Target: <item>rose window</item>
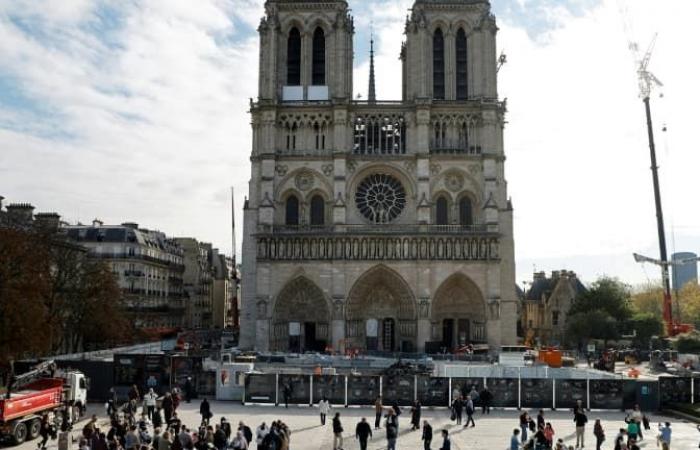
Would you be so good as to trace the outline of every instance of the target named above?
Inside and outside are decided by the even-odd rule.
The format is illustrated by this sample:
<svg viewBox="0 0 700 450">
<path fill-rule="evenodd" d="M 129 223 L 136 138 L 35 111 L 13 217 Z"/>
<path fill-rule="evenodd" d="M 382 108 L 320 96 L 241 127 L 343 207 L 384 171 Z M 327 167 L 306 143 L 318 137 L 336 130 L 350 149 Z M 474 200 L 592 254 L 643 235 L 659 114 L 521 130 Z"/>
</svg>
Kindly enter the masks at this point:
<svg viewBox="0 0 700 450">
<path fill-rule="evenodd" d="M 397 179 L 390 175 L 384 174 L 373 174 L 362 180 L 357 188 L 355 196 L 356 206 L 365 218 L 374 223 L 387 223 L 393 220 L 400 215 L 404 208 L 406 203 L 406 194 L 403 186 Z"/>
</svg>

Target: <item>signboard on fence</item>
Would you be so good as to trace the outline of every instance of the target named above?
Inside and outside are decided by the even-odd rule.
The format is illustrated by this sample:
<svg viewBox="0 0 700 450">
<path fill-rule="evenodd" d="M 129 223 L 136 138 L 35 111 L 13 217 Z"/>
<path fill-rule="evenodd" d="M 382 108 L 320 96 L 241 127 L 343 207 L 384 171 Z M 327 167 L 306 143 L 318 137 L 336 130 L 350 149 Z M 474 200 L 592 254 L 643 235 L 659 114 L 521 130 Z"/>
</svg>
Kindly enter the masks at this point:
<svg viewBox="0 0 700 450">
<path fill-rule="evenodd" d="M 373 405 L 380 392 L 380 376 L 347 376 L 348 388 L 348 394 L 347 403 L 350 405 Z"/>
</svg>

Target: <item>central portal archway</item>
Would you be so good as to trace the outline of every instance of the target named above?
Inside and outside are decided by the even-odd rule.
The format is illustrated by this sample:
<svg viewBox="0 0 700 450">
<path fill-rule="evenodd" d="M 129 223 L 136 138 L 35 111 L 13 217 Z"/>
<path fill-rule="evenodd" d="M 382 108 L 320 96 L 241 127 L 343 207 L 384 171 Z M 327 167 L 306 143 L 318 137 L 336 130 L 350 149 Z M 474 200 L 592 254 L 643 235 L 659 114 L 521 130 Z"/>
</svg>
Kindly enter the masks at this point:
<svg viewBox="0 0 700 450">
<path fill-rule="evenodd" d="M 435 293 L 432 309 L 433 338 L 438 341 L 449 350 L 473 343 L 485 343 L 487 339 L 486 332 L 486 304 L 479 288 L 473 281 L 463 274 L 454 274 L 445 280 Z"/>
<path fill-rule="evenodd" d="M 352 288 L 348 297 L 346 314 L 347 320 L 346 335 L 348 347 L 369 350 L 394 351 L 416 351 L 416 304 L 414 296 L 409 287 L 399 274 L 385 266 L 381 265 L 371 269 L 361 276 Z"/>
<path fill-rule="evenodd" d="M 271 350 L 299 352 L 308 351 L 324 351 L 329 339 L 329 331 L 330 311 L 325 296 L 319 287 L 305 277 L 298 277 L 288 282 L 278 295 L 273 308 L 271 335 Z"/>
</svg>

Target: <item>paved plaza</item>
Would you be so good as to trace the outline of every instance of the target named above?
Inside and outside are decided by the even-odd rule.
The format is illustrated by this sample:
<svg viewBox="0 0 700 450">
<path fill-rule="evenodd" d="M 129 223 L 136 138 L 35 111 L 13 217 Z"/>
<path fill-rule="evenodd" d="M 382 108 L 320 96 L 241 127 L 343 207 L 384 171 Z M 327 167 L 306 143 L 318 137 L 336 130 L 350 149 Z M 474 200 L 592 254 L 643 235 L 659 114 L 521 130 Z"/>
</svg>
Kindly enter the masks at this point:
<svg viewBox="0 0 700 450">
<path fill-rule="evenodd" d="M 290 450 L 332 450 L 332 436 L 330 415 L 325 427 L 321 427 L 316 408 L 297 406 L 284 407 L 264 406 L 243 406 L 237 403 L 211 401 L 211 408 L 214 415 L 211 423 L 218 423 L 222 415 L 235 426 L 242 419 L 253 431 L 263 421 L 269 425 L 273 420 L 281 419 L 292 429 Z M 447 428 L 453 437 L 452 448 L 457 450 L 470 449 L 502 450 L 507 448 L 512 430 L 518 426 L 518 410 L 497 410 L 486 416 L 476 413 L 476 427 L 465 429 L 452 423 L 447 409 L 434 409 L 424 408 L 422 417 L 432 423 L 436 438 L 442 428 Z M 655 432 L 658 422 L 668 420 L 672 421 L 673 437 L 672 448 L 682 450 L 697 449 L 700 436 L 695 424 L 662 416 L 650 415 L 652 429 L 640 444 L 641 448 L 656 449 Z M 586 448 L 596 449 L 593 434 L 593 423 L 596 418 L 601 418 L 607 437 L 603 449 L 613 449 L 615 435 L 620 427 L 624 425 L 622 412 L 605 412 L 593 411 L 588 414 L 590 422 L 586 432 Z M 332 414 L 339 411 L 344 429 L 344 450 L 357 450 L 360 446 L 354 438 L 355 424 L 364 416 L 373 426 L 374 416 L 373 408 L 338 408 L 332 409 Z M 563 437 L 567 445 L 575 445 L 574 428 L 571 411 L 545 411 L 546 420 L 552 423 L 556 433 L 555 438 Z M 399 426 L 400 432 L 397 449 L 406 450 L 423 450 L 420 431 L 410 431 L 410 408 L 403 408 Z M 199 400 L 188 404 L 182 404 L 178 410 L 178 414 L 185 424 L 193 428 L 199 424 Z M 386 449 L 385 430 L 377 430 L 368 447 L 373 450 Z M 19 450 L 35 449 L 38 441 L 32 441 L 15 448 Z M 104 410 L 100 410 L 101 428 L 106 431 L 108 427 Z M 442 441 L 434 438 L 432 448 L 439 449 Z M 49 449 L 56 449 L 56 441 L 50 441 Z M 89 409 L 96 412 L 98 407 L 94 406 Z M 532 411 L 532 416 L 536 415 L 537 411 Z M 251 449 L 257 448 L 253 442 Z M 78 425 L 77 432 L 83 426 Z"/>
</svg>

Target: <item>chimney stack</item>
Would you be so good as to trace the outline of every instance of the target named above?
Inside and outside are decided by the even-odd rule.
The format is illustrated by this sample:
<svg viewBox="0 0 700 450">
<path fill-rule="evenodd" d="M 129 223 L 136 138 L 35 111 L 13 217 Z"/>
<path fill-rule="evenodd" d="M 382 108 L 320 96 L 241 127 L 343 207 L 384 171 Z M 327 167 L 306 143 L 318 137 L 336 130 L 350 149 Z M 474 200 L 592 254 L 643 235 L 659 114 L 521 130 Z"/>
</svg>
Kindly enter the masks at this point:
<svg viewBox="0 0 700 450">
<path fill-rule="evenodd" d="M 25 203 L 18 203 L 16 204 L 9 204 L 7 207 L 7 215 L 9 223 L 15 226 L 29 227 L 32 225 L 34 208 L 31 204 Z"/>
<path fill-rule="evenodd" d="M 60 223 L 60 215 L 54 212 L 48 212 L 46 213 L 37 213 L 35 216 L 35 226 L 43 231 L 52 232 L 54 233 L 58 231 Z"/>
</svg>

